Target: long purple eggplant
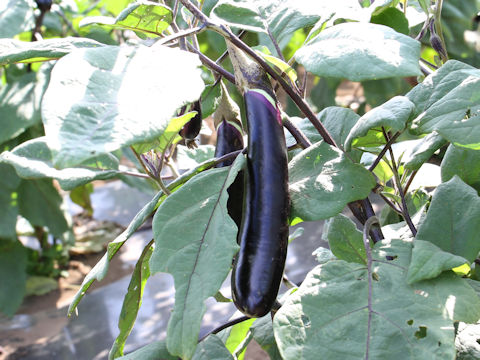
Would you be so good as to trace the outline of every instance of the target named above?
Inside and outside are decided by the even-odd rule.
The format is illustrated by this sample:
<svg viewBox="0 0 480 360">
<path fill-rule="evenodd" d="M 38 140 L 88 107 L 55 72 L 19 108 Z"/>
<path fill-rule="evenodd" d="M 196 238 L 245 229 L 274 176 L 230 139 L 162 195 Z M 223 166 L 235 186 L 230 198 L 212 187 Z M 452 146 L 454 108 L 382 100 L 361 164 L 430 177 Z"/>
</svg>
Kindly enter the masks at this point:
<svg viewBox="0 0 480 360">
<path fill-rule="evenodd" d="M 265 316 L 271 309 L 276 299 L 283 274 L 288 244 L 288 214 L 289 210 L 287 152 L 280 113 L 272 97 L 263 90 L 246 90 L 244 94 L 245 104 L 247 114 L 248 140 L 247 166 L 243 207 L 243 217 L 239 235 L 240 250 L 235 260 L 232 276 L 232 292 L 233 300 L 238 309 L 251 318 Z"/>
</svg>

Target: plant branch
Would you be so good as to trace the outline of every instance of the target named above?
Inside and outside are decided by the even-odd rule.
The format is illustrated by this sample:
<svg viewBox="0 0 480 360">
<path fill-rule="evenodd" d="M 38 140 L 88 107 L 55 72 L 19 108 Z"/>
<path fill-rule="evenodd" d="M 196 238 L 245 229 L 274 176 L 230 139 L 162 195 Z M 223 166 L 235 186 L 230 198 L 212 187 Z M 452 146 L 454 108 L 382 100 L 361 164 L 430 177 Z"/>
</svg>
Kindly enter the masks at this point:
<svg viewBox="0 0 480 360">
<path fill-rule="evenodd" d="M 368 170 L 371 172 L 374 170 L 385 154 L 391 147 L 395 140 L 399 137 L 401 133 L 400 132 L 396 132 L 387 142 L 384 147 L 379 154 Z"/>
<path fill-rule="evenodd" d="M 385 202 L 388 206 L 392 208 L 392 210 L 393 210 L 400 215 L 403 216 L 402 211 L 392 202 L 384 195 L 380 193 L 379 194 L 379 195 Z"/>
<path fill-rule="evenodd" d="M 408 180 L 403 191 L 405 192 L 403 193 L 407 193 L 410 186 L 413 181 L 414 178 L 418 172 L 418 170 L 414 170 L 416 171 L 413 171 Z"/>
<path fill-rule="evenodd" d="M 202 63 L 207 67 L 211 69 L 232 83 L 235 84 L 235 76 L 220 66 L 215 62 L 196 49 L 189 43 L 187 43 L 187 45 L 190 51 L 195 52 L 199 57 Z"/>
<path fill-rule="evenodd" d="M 201 342 L 206 339 L 209 335 L 216 334 L 225 329 L 247 320 L 251 318 L 247 317 L 248 316 L 241 316 L 241 317 L 231 320 L 226 323 L 219 326 L 208 333 L 201 338 L 200 338 L 198 342 Z"/>
<path fill-rule="evenodd" d="M 176 32 L 171 35 L 168 36 L 160 39 L 159 42 L 160 45 L 164 45 L 172 41 L 182 38 L 184 38 L 191 35 L 200 33 L 206 29 L 204 24 L 200 26 L 189 29 Z"/>
<path fill-rule="evenodd" d="M 278 82 L 299 108 L 312 123 L 324 140 L 324 141 L 333 146 L 338 147 L 333 138 L 323 125 L 318 119 L 313 111 L 310 107 L 298 93 L 272 68 L 267 64 L 265 60 L 240 39 L 228 28 L 222 25 L 214 23 L 207 17 L 195 6 L 189 0 L 180 0 L 182 4 L 204 23 L 205 23 L 207 27 L 217 32 L 227 38 L 232 43 L 246 53 L 259 64 L 264 68 L 267 73 Z"/>
<path fill-rule="evenodd" d="M 267 24 L 266 28 L 267 28 L 268 35 L 272 42 L 276 50 L 279 57 L 282 61 L 286 62 L 286 61 L 281 50 L 277 41 L 271 32 Z"/>
<path fill-rule="evenodd" d="M 400 180 L 392 148 L 389 149 L 392 165 L 392 169 L 394 176 L 394 182 L 398 190 L 401 199 L 402 205 L 401 211 L 403 216 L 413 235 L 416 237 L 417 231 L 413 223 L 409 214 L 405 198 L 405 194 L 402 187 Z M 388 135 L 383 127 L 382 128 L 383 134 L 386 140 L 388 141 Z"/>
<path fill-rule="evenodd" d="M 368 218 L 364 226 L 363 233 L 363 240 L 366 253 L 367 257 L 367 264 L 368 286 L 368 320 L 367 331 L 366 348 L 365 359 L 369 359 L 369 347 L 371 332 L 371 324 L 373 308 L 372 301 L 373 294 L 372 273 L 372 264 L 373 260 L 370 245 L 368 239 L 368 235 L 370 232 L 371 227 L 375 224 L 379 224 L 378 218 L 375 216 Z"/>
<path fill-rule="evenodd" d="M 300 146 L 304 149 L 312 145 L 310 141 L 302 131 L 285 115 L 286 116 L 282 116 L 283 125 L 284 125 Z"/>
</svg>

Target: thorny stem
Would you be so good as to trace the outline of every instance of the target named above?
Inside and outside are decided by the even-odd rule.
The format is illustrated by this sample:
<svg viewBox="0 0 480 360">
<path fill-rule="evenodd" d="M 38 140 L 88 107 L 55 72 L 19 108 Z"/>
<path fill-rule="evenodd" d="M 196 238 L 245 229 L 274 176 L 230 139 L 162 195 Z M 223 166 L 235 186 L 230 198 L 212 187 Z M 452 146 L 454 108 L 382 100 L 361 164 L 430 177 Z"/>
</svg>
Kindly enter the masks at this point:
<svg viewBox="0 0 480 360">
<path fill-rule="evenodd" d="M 372 275 L 372 264 L 373 260 L 371 252 L 370 243 L 369 245 L 368 235 L 372 226 L 375 224 L 379 224 L 379 219 L 375 216 L 371 216 L 373 217 L 368 218 L 364 226 L 363 233 L 363 240 L 366 253 L 367 257 L 367 264 L 368 286 L 368 320 L 365 359 L 369 359 L 369 347 L 371 332 L 371 319 L 373 310 L 372 303 L 373 292 Z"/>
<path fill-rule="evenodd" d="M 413 235 L 416 237 L 417 231 L 411 219 L 409 214 L 405 198 L 405 194 L 402 187 L 399 176 L 394 156 L 392 148 L 389 149 L 392 165 L 392 169 L 394 176 L 394 182 L 398 190 L 401 200 L 402 204 L 401 211 L 403 216 Z M 383 127 L 382 128 L 383 134 L 386 140 L 388 141 L 388 135 Z"/>
<path fill-rule="evenodd" d="M 388 141 L 375 160 L 369 168 L 368 170 L 371 172 L 374 170 L 385 154 L 391 147 L 395 140 L 399 137 L 401 133 L 400 132 L 396 132 Z"/>
<path fill-rule="evenodd" d="M 200 338 L 198 342 L 201 342 L 206 339 L 209 335 L 216 334 L 225 329 L 247 320 L 251 318 L 245 316 L 241 316 L 241 317 L 231 320 L 225 323 L 214 329 L 205 335 L 201 338 Z"/>
</svg>

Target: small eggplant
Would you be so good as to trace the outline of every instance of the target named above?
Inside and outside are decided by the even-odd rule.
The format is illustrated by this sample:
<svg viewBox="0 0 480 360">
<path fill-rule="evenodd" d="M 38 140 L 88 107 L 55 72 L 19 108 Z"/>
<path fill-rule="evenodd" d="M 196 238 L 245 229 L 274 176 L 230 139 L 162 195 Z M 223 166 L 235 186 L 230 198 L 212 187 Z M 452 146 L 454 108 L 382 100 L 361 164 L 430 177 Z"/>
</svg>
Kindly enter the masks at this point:
<svg viewBox="0 0 480 360">
<path fill-rule="evenodd" d="M 262 89 L 245 90 L 244 97 L 247 114 L 248 140 L 247 167 L 245 179 L 245 191 L 243 205 L 243 217 L 239 235 L 240 250 L 235 260 L 232 276 L 232 294 L 234 303 L 241 312 L 251 317 L 260 317 L 266 315 L 275 303 L 283 273 L 286 258 L 288 241 L 288 214 L 289 210 L 287 149 L 279 110 L 271 96 Z"/>
<path fill-rule="evenodd" d="M 193 102 L 193 105 L 189 111 L 196 111 L 197 113 L 193 118 L 186 123 L 180 132 L 181 137 L 185 139 L 186 144 L 189 148 L 196 147 L 194 140 L 198 135 L 201 129 L 202 124 L 202 120 L 201 105 L 200 100 Z M 185 112 L 185 107 L 183 107 L 180 113 Z"/>
<path fill-rule="evenodd" d="M 244 146 L 243 137 L 243 131 L 241 126 L 240 111 L 238 107 L 228 94 L 226 87 L 220 82 L 221 90 L 221 96 L 219 105 L 214 115 L 214 119 L 217 132 L 217 140 L 215 152 L 215 157 L 220 157 L 224 155 L 238 150 L 242 150 Z M 243 178 L 244 176 L 242 170 L 227 190 L 229 195 L 227 203 L 227 207 L 229 215 L 234 221 L 239 229 L 240 228 L 242 216 L 243 190 L 244 182 Z M 234 159 L 230 159 L 217 164 L 216 167 L 222 167 L 229 166 L 233 163 Z"/>
<path fill-rule="evenodd" d="M 220 157 L 224 155 L 238 150 L 242 150 L 244 146 L 242 134 L 240 130 L 234 125 L 225 120 L 223 120 L 217 128 L 217 141 L 215 153 L 215 157 Z M 241 171 L 227 190 L 229 195 L 227 206 L 228 212 L 230 216 L 236 224 L 239 229 L 240 227 L 242 218 L 243 206 L 242 207 L 244 190 L 243 189 L 244 184 L 243 175 L 243 171 Z M 233 158 L 217 164 L 216 167 L 220 167 L 229 166 L 233 163 L 234 159 Z"/>
</svg>

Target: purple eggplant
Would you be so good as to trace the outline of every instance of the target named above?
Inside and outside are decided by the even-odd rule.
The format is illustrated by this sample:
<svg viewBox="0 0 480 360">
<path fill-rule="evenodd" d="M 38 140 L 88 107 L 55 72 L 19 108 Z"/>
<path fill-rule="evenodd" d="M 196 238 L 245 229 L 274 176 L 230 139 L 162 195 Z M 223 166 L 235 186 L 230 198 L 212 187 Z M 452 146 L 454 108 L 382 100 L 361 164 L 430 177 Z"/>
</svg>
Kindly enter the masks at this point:
<svg viewBox="0 0 480 360">
<path fill-rule="evenodd" d="M 197 113 L 193 118 L 186 123 L 180 132 L 181 137 L 185 139 L 186 144 L 189 148 L 196 147 L 194 140 L 200 132 L 202 124 L 202 120 L 201 105 L 200 100 L 194 102 L 189 111 L 196 111 Z M 185 112 L 185 107 L 183 107 L 179 114 L 181 114 Z"/>
<path fill-rule="evenodd" d="M 280 113 L 272 97 L 264 90 L 245 90 L 244 96 L 247 115 L 248 139 L 247 166 L 245 177 L 245 191 L 243 205 L 243 218 L 239 233 L 240 250 L 235 260 L 232 275 L 232 294 L 234 303 L 241 312 L 251 317 L 260 317 L 266 315 L 271 309 L 276 299 L 283 274 L 287 251 L 288 239 L 288 218 L 289 208 L 288 185 L 288 169 L 287 152 Z"/>
</svg>

